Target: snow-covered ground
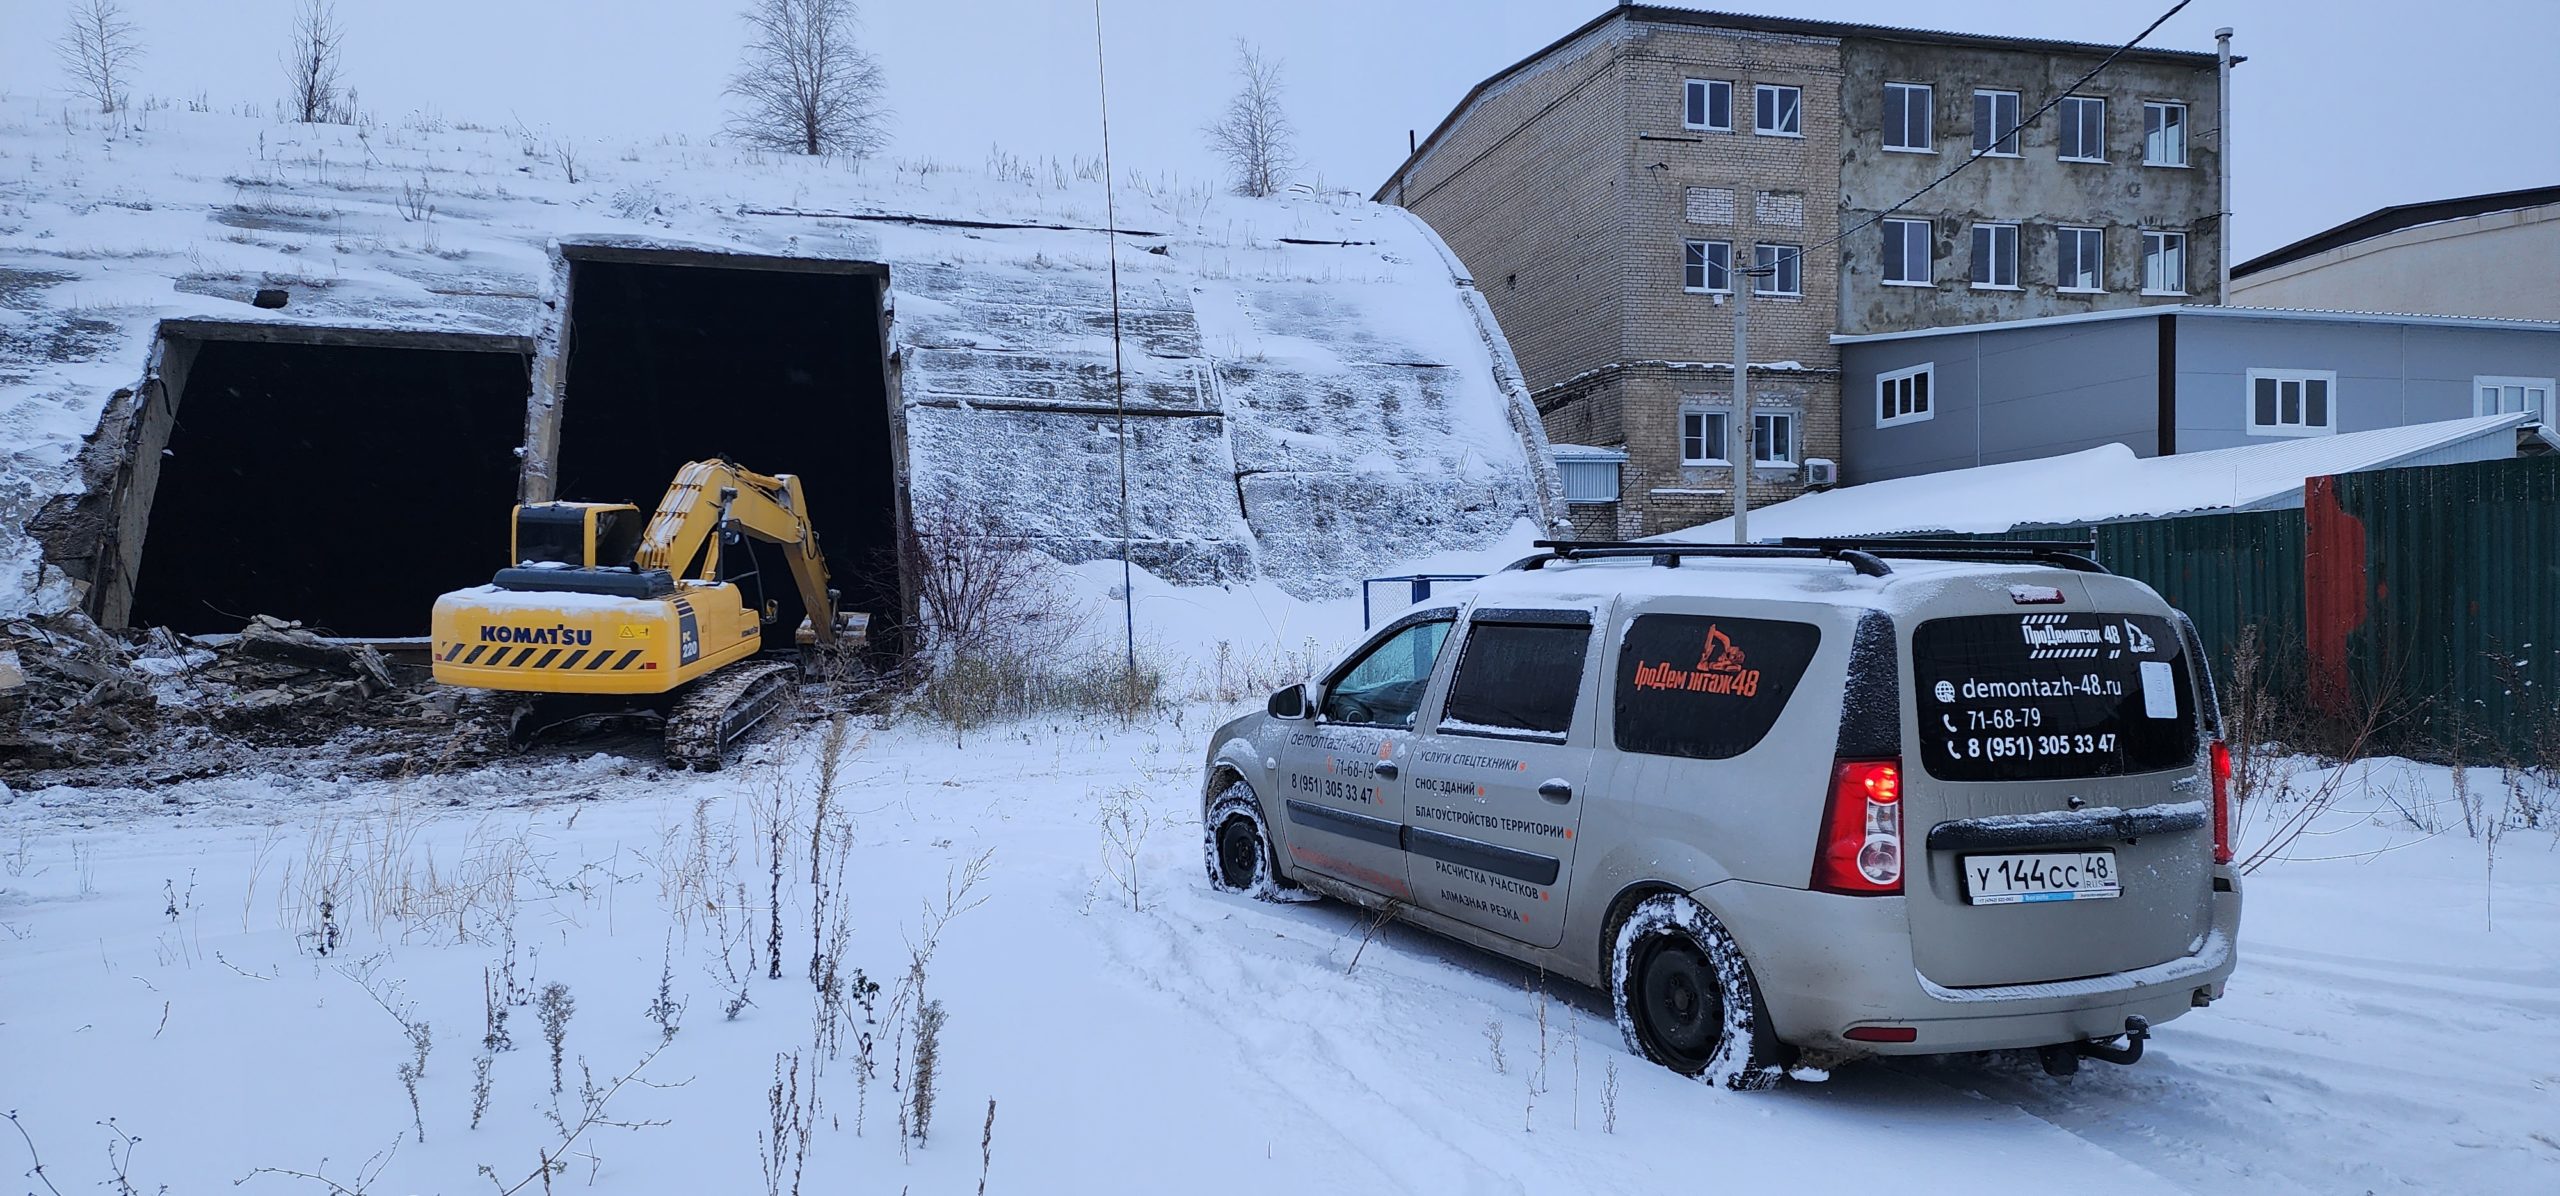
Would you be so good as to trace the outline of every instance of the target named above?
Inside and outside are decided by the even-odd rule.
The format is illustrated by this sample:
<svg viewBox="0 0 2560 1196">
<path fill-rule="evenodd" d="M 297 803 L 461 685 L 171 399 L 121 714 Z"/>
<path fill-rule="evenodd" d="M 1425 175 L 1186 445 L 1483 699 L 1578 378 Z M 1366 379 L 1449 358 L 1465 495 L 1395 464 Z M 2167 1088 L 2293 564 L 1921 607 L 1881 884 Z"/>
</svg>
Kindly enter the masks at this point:
<svg viewBox="0 0 2560 1196">
<path fill-rule="evenodd" d="M 827 817 L 815 814 L 824 728 L 803 727 L 723 774 L 669 774 L 610 755 L 391 782 L 244 776 L 143 791 L 51 790 L 0 797 L 0 1110 L 14 1110 L 60 1192 L 90 1191 L 123 1167 L 137 1190 L 327 1191 L 276 1167 L 379 1193 L 490 1190 L 533 1177 L 546 1150 L 566 1158 L 554 1190 L 760 1192 L 778 1057 L 812 1117 L 802 1191 L 989 1192 L 1545 1192 L 1727 1189 L 1977 1191 L 2031 1181 L 2039 1191 L 2522 1192 L 2560 1186 L 2560 858 L 2548 831 L 2509 830 L 2495 851 L 2466 834 L 2444 770 L 2388 762 L 2352 773 L 2329 814 L 2249 880 L 2242 963 L 2226 1001 L 2165 1026 L 2142 1064 L 2051 1080 L 2024 1054 L 1850 1066 L 1827 1082 L 1738 1095 L 1677 1078 L 1626 1055 L 1600 997 L 1413 931 L 1381 930 L 1335 903 L 1271 905 L 1209 892 L 1199 863 L 1198 759 L 1222 707 L 1192 704 L 1133 728 L 1045 720 L 969 734 L 869 720 L 850 729 Z M 808 833 L 823 827 L 822 873 L 847 919 L 841 962 L 878 982 L 875 1079 L 858 1082 L 858 1038 L 818 1046 Z M 955 907 L 926 964 L 923 995 L 945 1009 L 929 1138 L 900 1144 L 916 1001 L 898 995 L 936 911 Z M 507 1005 L 513 1050 L 493 1054 L 486 1113 L 471 1127 L 488 974 L 523 993 L 560 982 L 572 996 L 559 1098 L 535 1005 Z M 581 1066 L 605 1087 L 658 1047 L 660 977 L 682 1009 L 674 1035 L 565 1152 L 553 1110 L 577 1128 Z M 768 973 L 775 810 L 781 809 L 780 980 Z M 418 1058 L 403 1021 L 432 1028 L 414 1113 L 400 1070 Z M 26 1145 L 0 1129 L 0 1169 L 26 1169 Z M 2290 807 L 2272 803 L 2247 821 L 2262 842 Z M 751 1003 L 725 1019 L 734 968 Z"/>
</svg>

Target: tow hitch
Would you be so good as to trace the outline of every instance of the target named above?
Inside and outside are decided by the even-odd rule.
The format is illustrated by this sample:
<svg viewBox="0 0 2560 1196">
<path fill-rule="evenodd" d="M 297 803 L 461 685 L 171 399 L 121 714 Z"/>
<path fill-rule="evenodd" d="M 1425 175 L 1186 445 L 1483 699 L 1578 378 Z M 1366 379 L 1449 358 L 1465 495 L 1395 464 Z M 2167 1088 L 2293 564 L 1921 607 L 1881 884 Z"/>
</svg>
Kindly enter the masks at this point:
<svg viewBox="0 0 2560 1196">
<path fill-rule="evenodd" d="M 2114 1045 L 2113 1040 L 2054 1044 L 2039 1048 L 2040 1063 L 2048 1075 L 2068 1078 L 2076 1073 L 2080 1057 L 2085 1056 L 2120 1065 L 2132 1065 L 2142 1058 L 2148 1035 L 2148 1020 L 2137 1014 L 2126 1017 L 2123 1046 Z"/>
</svg>

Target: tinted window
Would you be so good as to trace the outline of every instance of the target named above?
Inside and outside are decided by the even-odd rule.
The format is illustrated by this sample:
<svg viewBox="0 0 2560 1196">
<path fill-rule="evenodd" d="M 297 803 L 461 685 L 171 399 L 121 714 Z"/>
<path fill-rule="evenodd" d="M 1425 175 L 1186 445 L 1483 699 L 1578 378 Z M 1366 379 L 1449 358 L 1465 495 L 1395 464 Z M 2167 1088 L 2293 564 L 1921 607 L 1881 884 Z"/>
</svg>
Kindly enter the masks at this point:
<svg viewBox="0 0 2560 1196">
<path fill-rule="evenodd" d="M 1614 693 L 1615 743 L 1623 751 L 1707 759 L 1727 759 L 1749 751 L 1764 738 L 1784 710 L 1819 645 L 1820 629 L 1808 624 L 1752 619 L 1681 615 L 1643 615 L 1629 623 L 1621 648 Z"/>
<path fill-rule="evenodd" d="M 515 552 L 518 564 L 537 562 L 584 566 L 586 562 L 585 523 L 583 512 L 576 508 L 526 506 L 520 509 L 517 519 Z"/>
<path fill-rule="evenodd" d="M 1327 721 L 1404 728 L 1411 726 L 1440 648 L 1451 628 L 1449 621 L 1415 624 L 1383 640 L 1327 685 L 1321 715 Z"/>
<path fill-rule="evenodd" d="M 1912 639 L 1923 762 L 1931 775 L 1944 780 L 1983 781 L 2085 778 L 2155 771 L 2192 765 L 2197 753 L 2197 707 L 2183 638 L 2170 620 L 2146 615 L 2041 612 L 1943 619 L 1921 624 Z"/>
<path fill-rule="evenodd" d="M 1573 716 L 1590 639 L 1588 626 L 1537 626 L 1478 623 L 1470 627 L 1439 729 L 1450 732 L 1563 741 Z"/>
</svg>

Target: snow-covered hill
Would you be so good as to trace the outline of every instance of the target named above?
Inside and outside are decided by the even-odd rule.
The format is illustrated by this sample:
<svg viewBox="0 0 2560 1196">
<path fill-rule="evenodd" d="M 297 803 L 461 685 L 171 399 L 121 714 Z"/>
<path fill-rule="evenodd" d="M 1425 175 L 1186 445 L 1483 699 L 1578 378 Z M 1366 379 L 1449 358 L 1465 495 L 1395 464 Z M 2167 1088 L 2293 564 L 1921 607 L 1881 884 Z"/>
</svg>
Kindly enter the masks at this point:
<svg viewBox="0 0 2560 1196">
<path fill-rule="evenodd" d="M 118 484 L 121 444 L 81 448 L 117 403 L 140 404 L 157 327 L 170 318 L 507 335 L 537 344 L 533 404 L 548 404 L 567 294 L 562 245 L 649 247 L 884 264 L 910 471 L 919 485 L 946 483 L 1071 561 L 1118 553 L 1117 473 L 1091 426 L 1113 407 L 1110 267 L 1099 167 L 989 154 L 966 164 L 900 158 L 852 166 L 671 141 L 607 144 L 416 118 L 361 126 L 309 125 L 157 105 L 112 119 L 49 100 L 0 95 L 0 614 L 76 606 L 79 579 L 39 565 L 83 558 L 98 534 L 55 500 Z M 1436 554 L 1479 550 L 1551 525 L 1560 501 L 1537 420 L 1487 307 L 1433 233 L 1401 211 L 1338 194 L 1251 201 L 1132 175 L 1117 189 L 1118 265 L 1132 442 L 1129 477 L 1138 563 L 1176 582 L 1271 581 L 1302 597 L 1342 595 L 1356 577 Z M 23 532 L 52 503 L 54 543 Z M 266 287 L 290 295 L 280 311 L 251 305 Z"/>
</svg>

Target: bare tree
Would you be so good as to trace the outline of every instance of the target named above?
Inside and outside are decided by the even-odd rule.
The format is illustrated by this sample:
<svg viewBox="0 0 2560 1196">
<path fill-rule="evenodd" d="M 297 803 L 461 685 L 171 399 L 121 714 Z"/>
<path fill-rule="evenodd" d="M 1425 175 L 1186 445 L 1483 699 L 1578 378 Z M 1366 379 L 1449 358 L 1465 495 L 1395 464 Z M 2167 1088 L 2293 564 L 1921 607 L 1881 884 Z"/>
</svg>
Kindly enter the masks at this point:
<svg viewBox="0 0 2560 1196">
<path fill-rule="evenodd" d="M 878 60 L 860 47 L 854 34 L 859 15 L 853 0 L 757 0 L 744 16 L 752 31 L 741 65 L 725 91 L 744 102 L 727 123 L 728 131 L 743 143 L 765 149 L 811 155 L 840 155 L 859 160 L 886 145 L 885 77 Z"/>
<path fill-rule="evenodd" d="M 132 64 L 143 55 L 136 26 L 127 18 L 118 0 L 73 0 L 67 29 L 56 44 L 58 55 L 70 77 L 74 93 L 98 104 L 100 113 L 112 113 L 126 104 Z"/>
<path fill-rule="evenodd" d="M 1283 89 L 1282 62 L 1265 58 L 1258 48 L 1240 39 L 1236 42 L 1238 91 L 1229 102 L 1222 117 L 1204 129 L 1213 148 L 1227 162 L 1236 194 L 1265 198 L 1281 190 L 1298 167 L 1293 145 L 1295 132 L 1280 104 Z"/>
<path fill-rule="evenodd" d="M 296 14 L 290 49 L 283 63 L 289 86 L 288 107 L 301 123 L 336 122 L 342 115 L 340 78 L 344 35 L 330 0 L 306 0 Z"/>
</svg>

